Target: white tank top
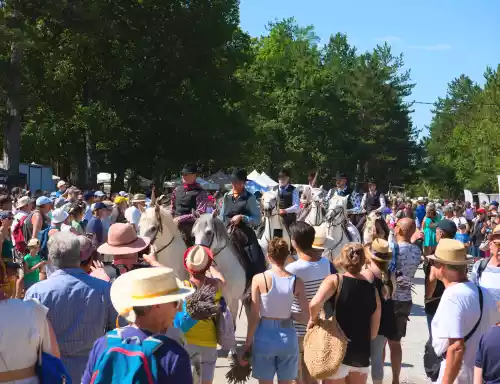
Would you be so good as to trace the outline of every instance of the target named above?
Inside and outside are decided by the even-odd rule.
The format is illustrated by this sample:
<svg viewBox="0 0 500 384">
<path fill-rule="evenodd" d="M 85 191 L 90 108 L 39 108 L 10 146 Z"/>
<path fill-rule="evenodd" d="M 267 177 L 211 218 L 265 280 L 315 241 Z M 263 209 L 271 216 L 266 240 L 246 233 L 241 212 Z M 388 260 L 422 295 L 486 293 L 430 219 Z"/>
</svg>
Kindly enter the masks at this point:
<svg viewBox="0 0 500 384">
<path fill-rule="evenodd" d="M 277 277 L 271 270 L 265 273 L 270 273 L 272 278 L 272 285 L 270 290 L 266 293 L 261 293 L 261 300 L 260 313 L 261 317 L 264 317 L 280 319 L 287 319 L 291 317 L 291 310 L 294 297 L 294 289 L 296 276 L 293 275 L 288 277 Z"/>
</svg>

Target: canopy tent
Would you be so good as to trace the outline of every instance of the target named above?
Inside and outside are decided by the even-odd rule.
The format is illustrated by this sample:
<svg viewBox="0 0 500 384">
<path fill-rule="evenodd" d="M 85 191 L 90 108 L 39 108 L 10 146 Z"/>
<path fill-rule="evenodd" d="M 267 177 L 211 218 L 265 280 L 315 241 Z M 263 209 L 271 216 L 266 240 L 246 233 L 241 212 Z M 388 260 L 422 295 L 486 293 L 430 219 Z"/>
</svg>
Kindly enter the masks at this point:
<svg viewBox="0 0 500 384">
<path fill-rule="evenodd" d="M 266 185 L 270 187 L 273 187 L 278 185 L 278 183 L 276 182 L 265 173 L 263 171 L 260 175 L 260 176 L 262 180 L 265 184 L 263 185 Z"/>
<path fill-rule="evenodd" d="M 97 176 L 97 183 L 102 184 L 100 183 L 107 184 L 111 183 L 111 174 L 109 173 L 98 173 Z M 137 175 L 137 180 L 141 188 L 148 188 L 152 185 L 152 180 L 143 177 L 139 175 L 138 177 Z M 129 179 L 126 175 L 124 179 L 124 180 L 127 185 L 129 180 Z M 116 178 L 116 174 L 114 174 L 115 179 Z"/>
<path fill-rule="evenodd" d="M 268 187 L 268 181 L 263 178 L 256 170 L 253 170 L 247 177 L 247 179 L 255 182 L 259 185 L 264 187 Z"/>
<path fill-rule="evenodd" d="M 205 179 L 209 182 L 218 185 L 222 187 L 228 184 L 231 184 L 231 176 L 222 172 L 216 172 Z"/>
<path fill-rule="evenodd" d="M 269 191 L 269 188 L 258 184 L 258 183 L 253 180 L 249 180 L 246 184 L 246 189 L 253 194 L 257 191 L 260 191 L 261 193 Z"/>
</svg>

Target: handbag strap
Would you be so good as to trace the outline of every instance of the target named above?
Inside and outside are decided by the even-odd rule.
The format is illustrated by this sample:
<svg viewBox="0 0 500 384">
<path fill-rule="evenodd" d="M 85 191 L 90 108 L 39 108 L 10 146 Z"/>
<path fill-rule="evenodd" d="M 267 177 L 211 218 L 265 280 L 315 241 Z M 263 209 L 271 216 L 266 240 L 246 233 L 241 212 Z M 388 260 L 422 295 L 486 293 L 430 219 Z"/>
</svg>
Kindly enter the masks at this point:
<svg viewBox="0 0 500 384">
<path fill-rule="evenodd" d="M 331 297 L 330 300 L 330 304 L 332 308 L 333 313 L 335 313 L 338 300 L 343 283 L 343 276 L 337 273 L 337 285 L 334 293 Z"/>
<path fill-rule="evenodd" d="M 472 329 L 464 338 L 464 343 L 466 343 L 473 335 L 477 329 L 481 321 L 483 313 L 483 294 L 482 289 L 477 284 L 476 286 L 478 290 L 479 298 L 480 311 L 480 315 L 478 320 L 475 325 Z"/>
</svg>

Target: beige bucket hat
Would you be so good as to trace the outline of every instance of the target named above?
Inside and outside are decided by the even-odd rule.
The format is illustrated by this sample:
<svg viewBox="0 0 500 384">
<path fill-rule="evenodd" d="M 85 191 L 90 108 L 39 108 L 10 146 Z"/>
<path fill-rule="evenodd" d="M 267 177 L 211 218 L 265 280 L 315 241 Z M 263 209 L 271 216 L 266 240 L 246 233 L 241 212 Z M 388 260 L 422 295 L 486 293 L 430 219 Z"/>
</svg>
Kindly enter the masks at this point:
<svg viewBox="0 0 500 384">
<path fill-rule="evenodd" d="M 312 247 L 314 249 L 323 250 L 331 248 L 333 248 L 334 244 L 334 240 L 330 238 L 327 237 L 326 229 L 322 226 L 314 226 L 315 232 L 315 236 Z"/>
<path fill-rule="evenodd" d="M 138 307 L 164 304 L 185 299 L 194 293 L 195 289 L 184 286 L 181 280 L 176 278 L 172 269 L 164 267 L 156 267 L 152 268 L 142 268 L 131 271 L 121 275 L 112 283 L 110 294 L 112 303 L 118 314 L 130 322 L 134 322 L 136 317 L 132 307 Z"/>
<path fill-rule="evenodd" d="M 427 256 L 428 259 L 433 260 L 442 264 L 455 265 L 464 265 L 469 264 L 474 262 L 473 257 L 467 254 L 467 250 L 463 243 L 457 240 L 451 239 L 441 239 L 438 244 L 434 255 Z"/>
</svg>

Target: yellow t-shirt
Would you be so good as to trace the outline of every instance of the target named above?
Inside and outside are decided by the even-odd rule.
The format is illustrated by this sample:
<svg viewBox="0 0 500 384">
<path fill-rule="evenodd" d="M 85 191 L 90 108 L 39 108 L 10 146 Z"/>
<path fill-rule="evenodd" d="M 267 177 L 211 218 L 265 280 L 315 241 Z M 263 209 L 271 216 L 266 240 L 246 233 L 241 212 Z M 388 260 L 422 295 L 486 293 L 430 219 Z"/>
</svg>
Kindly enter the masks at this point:
<svg viewBox="0 0 500 384">
<path fill-rule="evenodd" d="M 217 337 L 215 323 L 214 319 L 199 320 L 189 331 L 184 334 L 188 344 L 205 347 L 217 348 Z M 216 294 L 215 298 L 215 302 L 218 303 L 222 295 L 220 288 Z M 189 281 L 185 281 L 185 285 L 187 286 L 194 287 Z"/>
</svg>

